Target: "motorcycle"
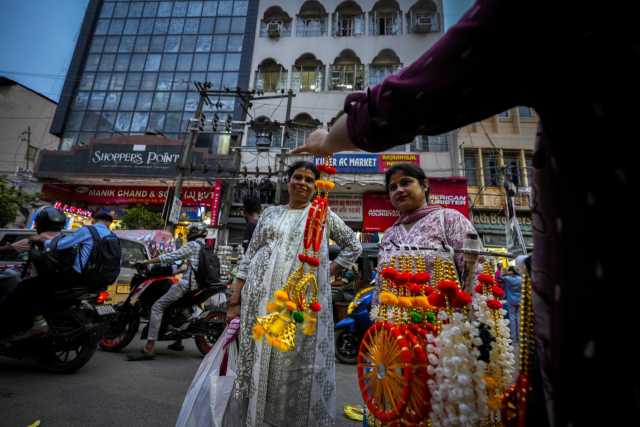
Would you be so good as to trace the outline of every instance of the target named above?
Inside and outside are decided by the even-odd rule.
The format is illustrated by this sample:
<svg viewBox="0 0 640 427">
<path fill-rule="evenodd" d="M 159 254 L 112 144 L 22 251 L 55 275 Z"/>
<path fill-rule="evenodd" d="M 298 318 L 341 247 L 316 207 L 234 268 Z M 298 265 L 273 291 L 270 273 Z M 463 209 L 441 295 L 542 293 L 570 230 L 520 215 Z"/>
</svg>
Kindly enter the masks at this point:
<svg viewBox="0 0 640 427">
<path fill-rule="evenodd" d="M 141 340 L 147 339 L 151 309 L 154 303 L 168 291 L 178 280 L 170 276 L 173 269 L 169 266 L 151 270 L 145 265 L 139 263 L 136 267 L 138 273 L 132 278 L 130 292 L 126 300 L 116 305 L 114 314 L 107 317 L 105 323 L 106 328 L 99 345 L 103 351 L 117 352 L 128 346 L 136 335 L 142 319 L 147 322 L 141 333 Z M 196 346 L 203 355 L 207 355 L 226 328 L 226 308 L 208 304 L 208 311 L 198 314 L 198 307 L 220 293 L 228 293 L 227 286 L 222 284 L 214 284 L 208 287 L 190 291 L 165 310 L 158 336 L 158 341 L 170 341 L 181 339 L 194 338 Z"/>
<path fill-rule="evenodd" d="M 369 314 L 374 291 L 373 287 L 361 290 L 355 297 L 353 301 L 349 304 L 347 312 L 350 316 L 335 325 L 335 355 L 342 363 L 349 364 L 355 364 L 357 361 L 360 345 L 365 334 L 372 324 Z"/>
<path fill-rule="evenodd" d="M 109 294 L 100 289 L 85 287 L 79 287 L 58 291 L 48 294 L 41 304 L 44 311 L 43 315 L 50 327 L 50 331 L 25 340 L 12 342 L 11 339 L 16 336 L 0 337 L 0 356 L 23 360 L 37 359 L 45 370 L 52 373 L 67 374 L 77 371 L 91 359 L 102 337 L 104 329 L 103 316 L 110 314 L 114 308 L 102 304 Z M 0 298 L 13 286 L 17 285 L 21 280 L 22 265 L 0 267 Z M 17 320 L 16 331 L 24 332 L 32 326 L 31 319 Z"/>
</svg>

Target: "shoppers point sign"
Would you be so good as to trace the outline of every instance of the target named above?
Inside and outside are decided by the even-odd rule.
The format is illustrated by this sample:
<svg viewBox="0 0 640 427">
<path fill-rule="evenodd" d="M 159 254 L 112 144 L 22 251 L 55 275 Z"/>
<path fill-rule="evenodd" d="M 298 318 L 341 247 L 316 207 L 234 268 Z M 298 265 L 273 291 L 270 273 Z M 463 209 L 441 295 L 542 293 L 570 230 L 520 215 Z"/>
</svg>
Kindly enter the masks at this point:
<svg viewBox="0 0 640 427">
<path fill-rule="evenodd" d="M 92 160 L 93 163 L 131 163 L 137 165 L 159 163 L 177 163 L 180 157 L 180 154 L 171 154 L 167 152 L 163 153 L 153 152 L 145 153 L 146 155 L 139 153 L 108 152 L 106 153 L 99 151 L 95 151 Z"/>
</svg>

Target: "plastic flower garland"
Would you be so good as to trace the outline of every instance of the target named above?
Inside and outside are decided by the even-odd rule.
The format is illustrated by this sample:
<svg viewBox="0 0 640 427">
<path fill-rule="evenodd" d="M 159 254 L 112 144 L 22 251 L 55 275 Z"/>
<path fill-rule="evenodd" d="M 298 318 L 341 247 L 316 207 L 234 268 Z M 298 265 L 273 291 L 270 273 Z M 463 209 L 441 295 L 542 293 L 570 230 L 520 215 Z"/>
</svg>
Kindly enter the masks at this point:
<svg viewBox="0 0 640 427">
<path fill-rule="evenodd" d="M 317 189 L 317 195 L 309 210 L 303 238 L 304 252 L 297 257 L 301 263 L 288 279 L 283 289 L 275 292 L 273 300 L 267 304 L 267 310 L 270 314 L 256 318 L 257 322 L 254 326 L 254 339 L 260 342 L 264 336 L 269 344 L 282 351 L 289 351 L 295 348 L 295 336 L 298 323 L 303 324 L 304 328 L 303 333 L 310 336 L 314 334 L 317 321 L 317 313 L 321 311 L 321 307 L 317 302 L 318 291 L 314 269 L 320 266 L 320 260 L 316 257 L 321 245 L 329 207 L 327 198 L 330 190 L 334 188 L 334 183 L 330 181 L 330 176 L 337 172 L 336 168 L 330 166 L 330 157 L 325 157 L 325 164 L 318 165 L 321 175 L 320 179 L 315 182 Z M 310 267 L 309 272 L 305 271 L 305 264 Z M 310 291 L 312 296 L 307 300 Z M 322 189 L 326 190 L 322 196 Z M 308 255 L 311 250 L 311 256 Z"/>
</svg>

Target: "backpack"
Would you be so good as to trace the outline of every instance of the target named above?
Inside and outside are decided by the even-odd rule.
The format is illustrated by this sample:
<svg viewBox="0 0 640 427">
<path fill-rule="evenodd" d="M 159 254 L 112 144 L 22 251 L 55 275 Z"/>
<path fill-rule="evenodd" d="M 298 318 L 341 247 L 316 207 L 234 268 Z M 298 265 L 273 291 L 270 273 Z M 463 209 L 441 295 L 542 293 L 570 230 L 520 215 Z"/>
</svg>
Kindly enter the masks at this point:
<svg viewBox="0 0 640 427">
<path fill-rule="evenodd" d="M 200 286 L 207 286 L 216 283 L 220 283 L 220 260 L 209 245 L 201 241 L 195 241 L 202 247 L 199 256 L 199 267 L 197 271 L 195 271 L 195 276 L 196 280 Z"/>
<path fill-rule="evenodd" d="M 91 252 L 82 272 L 91 287 L 102 287 L 111 285 L 115 282 L 120 273 L 120 269 L 122 256 L 120 242 L 117 236 L 112 232 L 102 238 L 94 226 L 86 226 L 93 238 L 94 242 Z"/>
<path fill-rule="evenodd" d="M 49 274 L 61 272 L 73 267 L 75 261 L 78 254 L 78 245 L 60 251 L 57 247 L 58 242 L 65 237 L 61 234 L 52 239 L 50 243 L 46 248 L 42 249 L 36 245 L 32 245 L 29 254 L 31 262 L 36 268 L 39 275 Z"/>
</svg>

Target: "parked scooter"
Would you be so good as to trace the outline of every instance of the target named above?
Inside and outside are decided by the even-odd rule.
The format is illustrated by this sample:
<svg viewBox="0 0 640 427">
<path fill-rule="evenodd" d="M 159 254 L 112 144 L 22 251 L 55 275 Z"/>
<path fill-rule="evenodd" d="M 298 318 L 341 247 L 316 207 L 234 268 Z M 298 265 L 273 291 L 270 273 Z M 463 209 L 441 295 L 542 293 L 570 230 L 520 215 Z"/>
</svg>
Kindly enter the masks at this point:
<svg viewBox="0 0 640 427">
<path fill-rule="evenodd" d="M 83 287 L 56 291 L 46 297 L 42 304 L 44 317 L 50 326 L 50 331 L 21 341 L 11 341 L 16 335 L 0 338 L 0 355 L 16 359 L 24 360 L 37 359 L 46 370 L 53 373 L 69 374 L 76 371 L 86 364 L 94 354 L 104 330 L 104 322 L 101 317 L 110 312 L 111 306 L 101 305 L 109 295 L 101 289 Z M 23 265 L 0 267 L 0 298 L 13 286 L 19 283 Z M 26 331 L 32 324 L 31 319 L 14 319 L 18 324 L 16 333 Z"/>
<path fill-rule="evenodd" d="M 374 287 L 370 287 L 363 290 L 358 293 L 350 304 L 347 311 L 350 316 L 335 325 L 335 353 L 337 358 L 342 362 L 346 364 L 355 364 L 357 361 L 360 345 L 365 334 L 372 324 L 369 314 L 374 291 Z"/>
<path fill-rule="evenodd" d="M 173 267 L 167 264 L 158 264 L 150 269 L 145 264 L 137 264 L 138 273 L 132 278 L 130 294 L 124 302 L 117 304 L 114 314 L 106 319 L 106 329 L 99 346 L 103 351 L 117 352 L 128 346 L 138 331 L 141 319 L 149 321 L 152 305 L 170 289 L 178 280 L 172 277 Z M 208 287 L 191 291 L 170 306 L 164 313 L 157 341 L 170 341 L 181 339 L 194 338 L 197 347 L 204 356 L 209 352 L 226 327 L 226 309 L 214 306 L 204 317 L 194 311 L 194 307 L 204 304 L 214 296 L 227 291 L 227 286 L 222 284 L 214 284 Z M 147 339 L 148 323 L 141 332 L 141 340 Z"/>
</svg>

